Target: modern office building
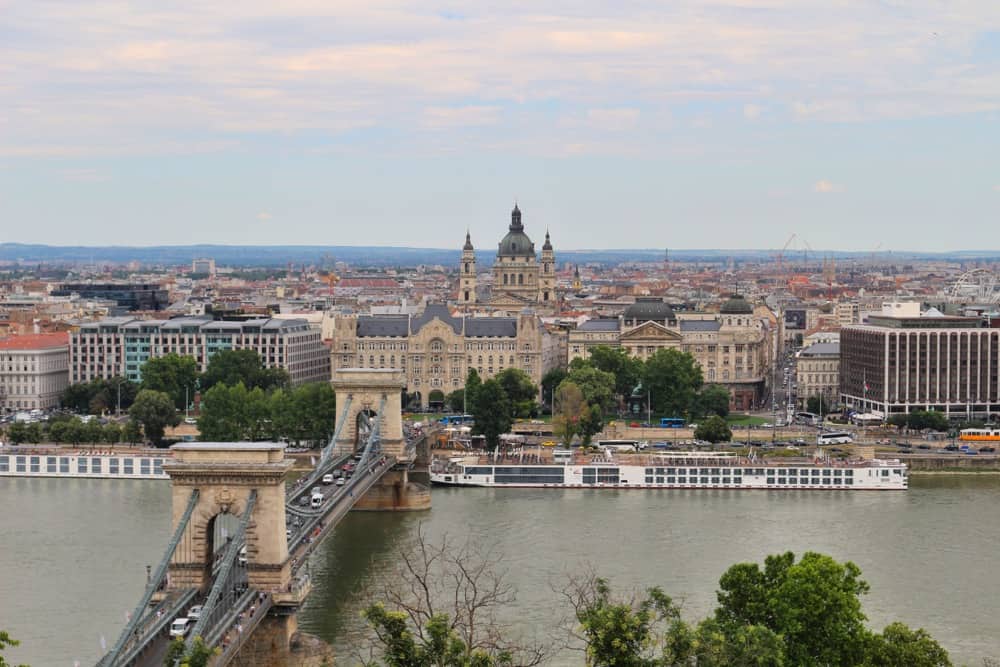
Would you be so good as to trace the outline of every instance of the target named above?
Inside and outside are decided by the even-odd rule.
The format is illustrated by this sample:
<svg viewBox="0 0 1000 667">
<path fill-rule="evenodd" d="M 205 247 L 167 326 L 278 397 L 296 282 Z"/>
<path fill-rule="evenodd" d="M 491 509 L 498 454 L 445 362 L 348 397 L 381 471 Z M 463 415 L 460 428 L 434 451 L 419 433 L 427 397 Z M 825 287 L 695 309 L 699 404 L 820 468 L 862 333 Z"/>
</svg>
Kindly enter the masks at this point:
<svg viewBox="0 0 1000 667">
<path fill-rule="evenodd" d="M 27 334 L 0 339 L 0 413 L 9 414 L 27 410 L 39 409 L 44 410 L 58 406 L 61 394 L 69 384 L 69 337 L 66 332 L 45 334 Z"/>
<path fill-rule="evenodd" d="M 168 320 L 141 320 L 133 318 L 114 318 L 82 325 L 70 338 L 70 379 L 74 383 L 121 375 L 134 382 L 141 382 L 141 367 L 148 359 L 172 353 L 193 357 L 202 372 L 206 369 L 211 355 L 221 350 L 250 349 L 257 351 L 266 367 L 281 367 L 288 372 L 293 385 L 314 381 L 323 382 L 330 380 L 329 351 L 322 341 L 320 331 L 300 319 L 262 319 L 237 322 L 220 321 L 199 317 L 184 317 Z"/>
<path fill-rule="evenodd" d="M 938 410 L 955 417 L 987 417 L 1000 411 L 1000 329 L 986 327 L 985 321 L 977 317 L 949 317 L 932 310 L 919 316 L 872 315 L 866 324 L 841 328 L 840 392 L 843 403 L 860 411 L 879 413 L 885 416 L 917 410 Z"/>
<path fill-rule="evenodd" d="M 63 283 L 51 292 L 51 296 L 70 296 L 75 294 L 84 299 L 95 299 L 111 301 L 117 304 L 120 313 L 131 311 L 156 311 L 165 309 L 169 304 L 169 293 L 161 284 L 125 283 Z"/>
<path fill-rule="evenodd" d="M 513 317 L 454 317 L 444 304 L 430 304 L 418 315 L 350 315 L 335 317 L 333 344 L 331 351 L 331 368 L 398 368 L 405 372 L 408 392 L 418 394 L 422 407 L 441 401 L 446 394 L 463 387 L 469 368 L 475 368 L 484 381 L 511 367 L 524 370 L 535 384 L 540 384 L 542 376 L 548 369 L 543 362 L 544 337 L 549 335 L 535 315 L 526 313 Z"/>
<path fill-rule="evenodd" d="M 216 272 L 216 267 L 215 260 L 211 258 L 199 258 L 192 260 L 191 272 L 194 274 L 211 276 L 215 276 Z"/>
</svg>

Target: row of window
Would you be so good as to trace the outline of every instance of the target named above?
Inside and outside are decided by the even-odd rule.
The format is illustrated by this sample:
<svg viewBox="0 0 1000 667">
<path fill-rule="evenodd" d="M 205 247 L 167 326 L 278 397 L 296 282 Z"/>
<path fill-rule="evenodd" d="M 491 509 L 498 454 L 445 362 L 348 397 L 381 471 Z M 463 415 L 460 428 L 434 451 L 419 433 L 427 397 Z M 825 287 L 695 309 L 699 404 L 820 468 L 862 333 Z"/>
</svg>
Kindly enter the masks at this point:
<svg viewBox="0 0 1000 667">
<path fill-rule="evenodd" d="M 787 468 L 687 468 L 659 467 L 648 467 L 644 469 L 646 475 L 700 475 L 726 476 L 731 474 L 737 476 L 742 475 L 771 476 L 793 476 L 800 475 L 804 477 L 810 476 L 837 477 L 853 477 L 855 470 L 849 469 L 811 468 L 807 469 Z"/>
<path fill-rule="evenodd" d="M 105 458 L 101 457 L 77 457 L 75 470 L 76 474 L 149 475 L 163 475 L 163 459 L 142 457 L 138 458 L 126 457 L 120 459 L 116 457 Z M 10 472 L 12 458 L 15 472 L 23 472 L 39 473 L 43 472 L 53 474 L 69 474 L 71 470 L 71 457 L 39 456 L 30 456 L 20 455 L 16 456 L 2 455 L 0 459 L 0 472 Z M 108 463 L 107 468 L 102 464 L 105 459 Z"/>
</svg>

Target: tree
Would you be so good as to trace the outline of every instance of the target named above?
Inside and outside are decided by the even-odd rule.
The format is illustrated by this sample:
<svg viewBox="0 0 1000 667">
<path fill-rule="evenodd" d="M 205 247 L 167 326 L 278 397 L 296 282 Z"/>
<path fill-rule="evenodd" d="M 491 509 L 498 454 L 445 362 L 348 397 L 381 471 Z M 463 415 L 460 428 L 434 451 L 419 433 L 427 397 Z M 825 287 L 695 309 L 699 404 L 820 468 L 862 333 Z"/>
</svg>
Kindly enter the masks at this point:
<svg viewBox="0 0 1000 667">
<path fill-rule="evenodd" d="M 102 435 L 103 441 L 112 444 L 118 443 L 122 438 L 123 429 L 119 424 L 112 422 L 105 425 L 104 426 Z"/>
<path fill-rule="evenodd" d="M 623 349 L 600 345 L 591 349 L 588 360 L 595 368 L 612 374 L 615 378 L 615 395 L 621 399 L 627 398 L 639 382 L 641 378 L 643 369 L 643 361 L 631 356 Z"/>
<path fill-rule="evenodd" d="M 328 382 L 316 382 L 299 385 L 293 390 L 292 394 L 294 413 L 300 416 L 300 421 L 302 428 L 303 439 L 314 445 L 325 446 L 333 435 L 337 416 L 336 395 Z M 277 417 L 272 411 L 272 421 Z"/>
<path fill-rule="evenodd" d="M 712 384 L 704 387 L 698 395 L 696 402 L 697 404 L 697 416 L 702 417 L 716 415 L 724 418 L 729 414 L 730 398 L 730 392 L 726 387 L 716 384 Z"/>
<path fill-rule="evenodd" d="M 826 397 L 822 394 L 817 394 L 807 398 L 807 411 L 816 414 L 828 414 L 831 410 L 831 405 Z"/>
<path fill-rule="evenodd" d="M 591 444 L 592 437 L 600 432 L 604 427 L 604 412 L 598 404 L 592 404 L 586 410 L 580 423 L 580 431 L 582 438 L 582 446 L 588 446 Z"/>
<path fill-rule="evenodd" d="M 164 657 L 164 667 L 207 667 L 211 659 L 222 651 L 217 648 L 208 647 L 199 635 L 194 640 L 190 652 L 186 652 L 185 640 L 179 636 L 169 644 Z"/>
<path fill-rule="evenodd" d="M 392 667 L 508 667 L 515 665 L 531 667 L 543 661 L 547 653 L 544 643 L 519 645 L 504 637 L 503 628 L 496 618 L 497 612 L 515 602 L 515 592 L 506 582 L 501 568 L 502 557 L 470 540 L 463 545 L 454 544 L 446 535 L 436 545 L 429 542 L 421 528 L 412 543 L 400 549 L 395 560 L 399 565 L 393 577 L 385 579 L 362 613 L 372 634 L 355 644 L 358 661 L 367 665 L 382 664 Z"/>
<path fill-rule="evenodd" d="M 446 405 L 449 410 L 454 413 L 464 413 L 465 409 L 465 390 L 461 388 L 448 394 L 445 400 Z"/>
<path fill-rule="evenodd" d="M 484 435 L 488 446 L 495 449 L 499 444 L 499 436 L 508 432 L 513 424 L 512 412 L 509 400 L 503 388 L 495 378 L 485 381 L 475 394 L 476 398 L 474 408 L 470 411 L 474 419 L 474 433 Z"/>
<path fill-rule="evenodd" d="M 250 390 L 257 388 L 267 391 L 280 388 L 287 388 L 290 383 L 288 374 L 284 369 L 265 367 L 258 353 L 248 348 L 238 350 L 221 350 L 212 355 L 209 359 L 206 370 L 201 379 L 201 390 L 206 391 L 219 383 L 234 386 L 241 382 Z"/>
<path fill-rule="evenodd" d="M 653 409 L 657 414 L 680 417 L 689 414 L 695 406 L 696 395 L 703 382 L 700 366 L 692 355 L 672 348 L 658 350 L 646 362 L 642 376 L 642 384 L 650 392 Z"/>
<path fill-rule="evenodd" d="M 533 383 L 529 375 L 521 369 L 515 368 L 507 368 L 497 374 L 496 379 L 504 389 L 514 411 L 515 416 L 523 418 L 530 417 L 536 406 L 536 401 L 538 394 L 538 388 Z"/>
<path fill-rule="evenodd" d="M 615 377 L 610 373 L 597 369 L 587 362 L 575 364 L 568 375 L 567 380 L 571 381 L 579 387 L 587 403 L 591 405 L 597 405 L 605 412 L 611 410 L 614 405 Z"/>
<path fill-rule="evenodd" d="M 42 441 L 44 433 L 41 424 L 37 422 L 32 422 L 26 426 L 26 438 L 28 442 L 36 444 Z"/>
<path fill-rule="evenodd" d="M 129 411 L 130 418 L 142 424 L 145 435 L 156 447 L 162 444 L 165 427 L 177 425 L 180 421 L 175 409 L 175 404 L 167 393 L 144 388 L 139 393 Z"/>
<path fill-rule="evenodd" d="M 126 423 L 123 429 L 122 438 L 131 445 L 134 445 L 142 439 L 142 428 L 140 422 L 133 418 L 130 418 Z"/>
<path fill-rule="evenodd" d="M 201 403 L 201 413 L 198 419 L 199 438 L 204 441 L 225 442 L 239 441 L 245 438 L 249 419 L 249 406 L 247 389 L 241 382 L 233 386 L 222 384 L 216 384 L 203 395 Z"/>
<path fill-rule="evenodd" d="M 718 416 L 714 415 L 699 424 L 694 433 L 696 439 L 707 441 L 711 443 L 728 442 L 732 440 L 732 433 L 728 425 L 724 419 Z"/>
<path fill-rule="evenodd" d="M 83 427 L 81 440 L 94 444 L 102 441 L 104 437 L 104 426 L 95 418 L 91 418 Z"/>
<path fill-rule="evenodd" d="M 805 553 L 797 563 L 793 553 L 766 557 L 763 571 L 754 563 L 743 563 L 732 566 L 721 578 L 715 619 L 726 635 L 743 626 L 762 625 L 783 638 L 788 663 L 792 665 L 862 665 L 869 634 L 864 625 L 865 617 L 861 608 L 860 596 L 869 590 L 868 584 L 860 578 L 860 569 L 851 562 L 840 563 L 828 556 L 812 552 Z"/>
<path fill-rule="evenodd" d="M 475 368 L 469 368 L 464 387 L 467 409 L 470 413 L 474 413 L 476 403 L 478 399 L 478 392 L 482 385 L 482 381 L 478 373 Z"/>
<path fill-rule="evenodd" d="M 15 445 L 18 445 L 28 441 L 28 437 L 29 435 L 27 426 L 24 422 L 15 421 L 7 428 L 7 436 L 11 443 Z"/>
<path fill-rule="evenodd" d="M 866 651 L 864 667 L 952 667 L 948 652 L 923 629 L 913 630 L 904 624 L 896 622 L 887 626 L 881 634 L 873 635 Z"/>
<path fill-rule="evenodd" d="M 550 412 L 552 409 L 552 403 L 555 390 L 568 374 L 566 370 L 560 367 L 556 367 L 551 369 L 544 374 L 541 381 L 541 385 L 542 401 L 548 405 Z"/>
<path fill-rule="evenodd" d="M 581 423 L 585 418 L 590 409 L 583 396 L 582 392 L 578 386 L 570 380 L 567 379 L 560 383 L 555 391 L 553 405 L 553 433 L 564 445 L 569 446 L 576 435 L 580 434 Z"/>
<path fill-rule="evenodd" d="M 186 408 L 185 399 L 189 402 L 193 400 L 198 378 L 198 369 L 194 358 L 170 353 L 161 357 L 152 358 L 145 362 L 141 371 L 142 379 L 141 390 L 151 390 L 167 394 L 176 408 L 182 410 Z"/>
<path fill-rule="evenodd" d="M 20 642 L 10 637 L 6 631 L 0 630 L 0 651 L 1 653 L 5 647 L 14 647 L 19 646 Z M 0 667 L 13 667 L 6 661 L 2 655 L 0 655 Z M 22 664 L 16 667 L 29 667 Z"/>
</svg>

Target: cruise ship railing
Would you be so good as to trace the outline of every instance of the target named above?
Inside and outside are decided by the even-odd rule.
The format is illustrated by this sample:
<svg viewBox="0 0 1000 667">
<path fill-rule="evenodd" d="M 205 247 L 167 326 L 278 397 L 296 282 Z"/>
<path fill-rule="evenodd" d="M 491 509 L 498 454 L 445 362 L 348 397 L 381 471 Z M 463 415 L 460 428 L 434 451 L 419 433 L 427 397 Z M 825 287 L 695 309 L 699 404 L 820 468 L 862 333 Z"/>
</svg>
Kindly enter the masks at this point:
<svg viewBox="0 0 1000 667">
<path fill-rule="evenodd" d="M 169 564 L 186 529 L 198 501 L 200 491 L 196 489 L 191 492 L 188 503 L 162 558 L 148 584 L 130 619 L 110 652 L 97 664 L 101 667 L 117 667 L 117 660 L 125 644 L 134 634 L 154 593 L 158 590 L 165 577 Z"/>
</svg>

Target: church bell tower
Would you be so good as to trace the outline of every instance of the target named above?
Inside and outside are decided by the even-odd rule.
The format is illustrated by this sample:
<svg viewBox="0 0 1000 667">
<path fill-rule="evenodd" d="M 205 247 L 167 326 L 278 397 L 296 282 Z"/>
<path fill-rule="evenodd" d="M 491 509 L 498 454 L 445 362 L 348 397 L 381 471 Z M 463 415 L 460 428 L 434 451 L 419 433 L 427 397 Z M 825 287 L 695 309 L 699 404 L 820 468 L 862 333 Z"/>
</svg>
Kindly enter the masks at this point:
<svg viewBox="0 0 1000 667">
<path fill-rule="evenodd" d="M 476 288 L 477 276 L 475 252 L 471 240 L 470 233 L 467 231 L 465 243 L 463 247 L 460 270 L 460 279 L 458 299 L 459 304 L 471 305 L 476 303 Z"/>
</svg>

